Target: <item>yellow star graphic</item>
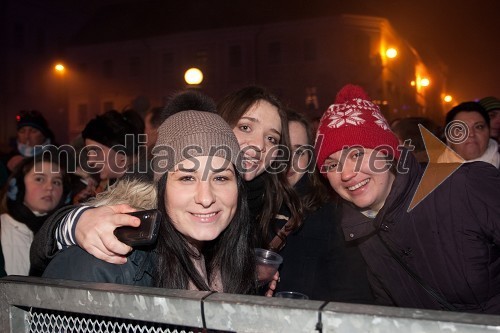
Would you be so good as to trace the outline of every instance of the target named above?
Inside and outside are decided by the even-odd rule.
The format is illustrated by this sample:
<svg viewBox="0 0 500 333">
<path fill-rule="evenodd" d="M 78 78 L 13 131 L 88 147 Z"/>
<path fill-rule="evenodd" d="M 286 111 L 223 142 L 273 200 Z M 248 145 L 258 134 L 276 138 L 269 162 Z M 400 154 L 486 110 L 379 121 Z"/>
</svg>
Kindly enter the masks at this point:
<svg viewBox="0 0 500 333">
<path fill-rule="evenodd" d="M 426 152 L 428 156 L 429 162 L 426 168 L 415 193 L 409 206 L 408 212 L 414 208 L 442 183 L 462 165 L 465 161 L 464 159 L 450 148 L 423 126 L 419 123 L 420 132 L 424 141 Z M 446 152 L 446 153 L 451 155 L 456 162 L 450 163 L 439 163 L 438 160 L 441 155 Z"/>
</svg>

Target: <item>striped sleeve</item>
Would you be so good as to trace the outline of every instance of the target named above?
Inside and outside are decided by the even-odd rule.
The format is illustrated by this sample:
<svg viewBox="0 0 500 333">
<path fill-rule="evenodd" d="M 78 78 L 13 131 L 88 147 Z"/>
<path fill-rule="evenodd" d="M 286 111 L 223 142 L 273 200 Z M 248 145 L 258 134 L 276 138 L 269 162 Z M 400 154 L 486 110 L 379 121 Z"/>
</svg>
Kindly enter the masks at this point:
<svg viewBox="0 0 500 333">
<path fill-rule="evenodd" d="M 74 209 L 66 215 L 58 226 L 55 233 L 57 244 L 58 250 L 74 245 L 79 245 L 76 243 L 75 232 L 76 226 L 80 217 L 85 211 L 95 207 L 87 206 L 81 206 Z"/>
</svg>

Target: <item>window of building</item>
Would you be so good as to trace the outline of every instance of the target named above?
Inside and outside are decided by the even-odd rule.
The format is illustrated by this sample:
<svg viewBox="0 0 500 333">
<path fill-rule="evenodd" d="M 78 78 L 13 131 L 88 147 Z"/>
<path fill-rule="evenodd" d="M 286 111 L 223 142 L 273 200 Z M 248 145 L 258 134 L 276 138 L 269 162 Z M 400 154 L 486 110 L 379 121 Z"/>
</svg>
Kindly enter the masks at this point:
<svg viewBox="0 0 500 333">
<path fill-rule="evenodd" d="M 88 103 L 82 103 L 77 105 L 77 122 L 78 126 L 82 126 L 86 124 L 87 122 Z"/>
<path fill-rule="evenodd" d="M 36 51 L 40 54 L 44 54 L 46 49 L 46 38 L 45 31 L 43 28 L 39 28 L 37 32 L 35 43 L 35 47 Z"/>
<path fill-rule="evenodd" d="M 113 76 L 113 61 L 111 60 L 105 60 L 102 64 L 102 68 L 103 76 L 107 78 L 112 78 Z"/>
<path fill-rule="evenodd" d="M 141 59 L 138 57 L 132 57 L 129 62 L 130 72 L 130 76 L 133 77 L 139 77 L 141 74 L 142 68 Z"/>
<path fill-rule="evenodd" d="M 230 67 L 241 67 L 242 65 L 242 50 L 241 45 L 233 45 L 229 47 L 229 63 Z"/>
<path fill-rule="evenodd" d="M 205 50 L 198 50 L 196 53 L 195 58 L 196 56 L 196 61 L 197 65 L 203 68 L 204 66 L 205 68 L 208 63 L 208 52 Z"/>
<path fill-rule="evenodd" d="M 114 109 L 114 103 L 111 101 L 107 101 L 103 103 L 103 110 L 101 111 L 106 112 Z"/>
<path fill-rule="evenodd" d="M 315 61 L 317 58 L 317 47 L 316 40 L 314 39 L 306 39 L 304 42 L 304 60 L 307 61 Z"/>
<path fill-rule="evenodd" d="M 268 44 L 268 58 L 269 64 L 280 64 L 282 61 L 282 56 L 281 43 L 279 42 L 272 42 Z"/>
<path fill-rule="evenodd" d="M 78 64 L 77 68 L 80 73 L 86 73 L 88 70 L 88 64 L 84 62 Z"/>
<path fill-rule="evenodd" d="M 15 23 L 13 27 L 12 44 L 15 47 L 21 49 L 24 47 L 25 39 L 25 30 L 24 26 L 20 23 Z"/>
<path fill-rule="evenodd" d="M 173 53 L 169 52 L 170 53 L 164 53 L 162 56 L 162 73 L 165 74 L 170 73 L 173 71 L 174 63 L 174 57 Z"/>
<path fill-rule="evenodd" d="M 9 85 L 9 89 L 16 92 L 19 92 L 24 90 L 25 80 L 25 71 L 24 66 L 17 65 L 10 68 L 10 80 L 11 84 Z"/>
</svg>

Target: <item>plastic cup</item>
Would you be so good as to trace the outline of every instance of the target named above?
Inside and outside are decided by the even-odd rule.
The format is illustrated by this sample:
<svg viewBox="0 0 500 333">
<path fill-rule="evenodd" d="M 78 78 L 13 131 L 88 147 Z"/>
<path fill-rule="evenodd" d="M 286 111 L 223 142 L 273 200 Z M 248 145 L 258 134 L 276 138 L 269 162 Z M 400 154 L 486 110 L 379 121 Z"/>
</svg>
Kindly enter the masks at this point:
<svg viewBox="0 0 500 333">
<path fill-rule="evenodd" d="M 283 260 L 283 258 L 278 254 L 272 251 L 259 248 L 256 248 L 255 251 L 258 286 L 262 286 L 270 282 L 273 278 Z"/>
<path fill-rule="evenodd" d="M 306 295 L 298 292 L 290 291 L 280 291 L 275 294 L 274 297 L 282 298 L 295 299 L 301 299 L 306 300 L 310 298 Z"/>
</svg>

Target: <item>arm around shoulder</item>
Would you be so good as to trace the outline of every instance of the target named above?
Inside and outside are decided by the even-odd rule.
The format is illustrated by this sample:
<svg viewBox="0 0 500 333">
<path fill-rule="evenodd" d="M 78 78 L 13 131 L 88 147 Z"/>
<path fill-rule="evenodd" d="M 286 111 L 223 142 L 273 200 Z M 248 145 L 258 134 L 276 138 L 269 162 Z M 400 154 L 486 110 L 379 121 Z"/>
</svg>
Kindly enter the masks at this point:
<svg viewBox="0 0 500 333">
<path fill-rule="evenodd" d="M 58 240 L 56 236 L 56 231 L 64 219 L 64 218 L 80 208 L 79 206 L 68 206 L 62 208 L 57 211 L 46 220 L 41 228 L 34 237 L 30 250 L 30 263 L 31 261 L 30 275 L 35 276 L 40 276 L 50 261 L 56 254 L 59 250 L 58 245 L 57 247 Z"/>
<path fill-rule="evenodd" d="M 71 246 L 59 252 L 48 265 L 42 277 L 46 278 L 93 282 L 143 285 L 150 286 L 151 284 L 150 280 L 146 281 L 134 281 L 134 277 L 138 275 L 137 273 L 138 269 L 146 265 L 136 265 L 132 259 L 129 263 L 123 265 L 115 264 L 111 264 L 96 258 L 84 250 L 77 246 Z M 147 257 L 143 255 L 142 259 L 147 261 Z"/>
</svg>

